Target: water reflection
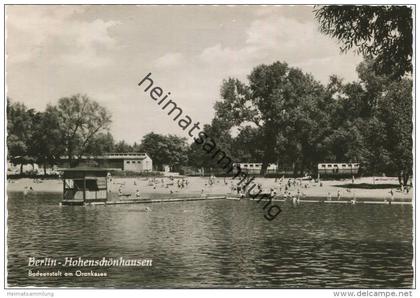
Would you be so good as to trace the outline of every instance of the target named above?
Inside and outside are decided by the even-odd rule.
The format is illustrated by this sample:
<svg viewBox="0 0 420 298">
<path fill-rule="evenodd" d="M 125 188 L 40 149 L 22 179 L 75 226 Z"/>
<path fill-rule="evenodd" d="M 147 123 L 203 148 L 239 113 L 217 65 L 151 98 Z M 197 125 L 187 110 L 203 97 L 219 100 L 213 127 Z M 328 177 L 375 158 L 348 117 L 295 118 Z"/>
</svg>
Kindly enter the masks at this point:
<svg viewBox="0 0 420 298">
<path fill-rule="evenodd" d="M 213 201 L 165 203 L 151 204 L 152 212 L 143 212 L 144 205 L 132 205 L 84 207 L 58 207 L 60 195 L 39 193 L 26 199 L 19 193 L 9 193 L 8 206 L 8 282 L 10 286 L 122 287 L 133 288 L 213 287 L 331 288 L 403 288 L 412 286 L 413 271 L 411 264 L 413 255 L 412 240 L 412 206 L 364 205 L 301 204 L 296 207 L 286 204 L 282 205 L 283 212 L 272 223 L 264 219 L 262 210 L 255 202 L 218 200 Z M 112 267 L 107 269 L 108 278 L 28 278 L 27 273 L 27 260 L 31 256 L 62 258 L 69 256 L 80 257 L 153 258 L 153 267 Z"/>
</svg>

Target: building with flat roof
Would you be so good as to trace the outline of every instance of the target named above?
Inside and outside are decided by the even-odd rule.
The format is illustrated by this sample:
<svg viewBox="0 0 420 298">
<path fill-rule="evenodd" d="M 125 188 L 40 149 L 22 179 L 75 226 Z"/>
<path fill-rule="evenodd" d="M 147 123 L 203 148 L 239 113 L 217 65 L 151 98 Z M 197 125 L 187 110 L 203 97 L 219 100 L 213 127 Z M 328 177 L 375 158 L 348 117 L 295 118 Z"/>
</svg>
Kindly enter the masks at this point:
<svg viewBox="0 0 420 298">
<path fill-rule="evenodd" d="M 262 163 L 258 162 L 251 162 L 249 163 L 235 163 L 234 166 L 238 166 L 240 167 L 242 172 L 245 172 L 249 174 L 259 174 L 261 170 L 262 166 Z M 277 165 L 273 163 L 269 163 L 267 167 L 267 173 L 274 173 L 276 172 L 278 168 Z"/>
<path fill-rule="evenodd" d="M 91 166 L 93 163 L 97 166 L 104 168 L 127 171 L 138 172 L 145 172 L 152 171 L 153 167 L 153 162 L 147 153 L 129 152 L 124 153 L 105 153 L 104 155 L 96 156 L 82 156 L 79 163 L 79 166 Z M 61 159 L 61 167 L 69 167 L 68 157 L 64 156 Z"/>
<path fill-rule="evenodd" d="M 347 176 L 358 175 L 360 167 L 360 163 L 351 163 L 344 162 L 340 163 L 319 163 L 318 166 L 318 174 L 321 176 Z"/>
</svg>

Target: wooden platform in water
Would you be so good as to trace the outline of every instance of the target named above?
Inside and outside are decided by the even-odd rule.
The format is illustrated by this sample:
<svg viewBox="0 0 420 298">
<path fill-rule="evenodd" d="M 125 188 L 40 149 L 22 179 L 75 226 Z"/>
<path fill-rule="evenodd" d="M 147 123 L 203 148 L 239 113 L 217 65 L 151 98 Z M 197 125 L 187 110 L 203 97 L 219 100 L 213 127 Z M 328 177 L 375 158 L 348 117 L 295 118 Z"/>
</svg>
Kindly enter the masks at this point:
<svg viewBox="0 0 420 298">
<path fill-rule="evenodd" d="M 137 204 L 154 203 L 171 202 L 192 201 L 204 201 L 209 200 L 224 199 L 227 197 L 225 196 L 207 196 L 205 197 L 175 197 L 171 198 L 153 199 L 140 199 L 142 198 L 136 199 L 124 200 L 110 201 L 106 202 L 106 205 L 130 204 Z"/>
<path fill-rule="evenodd" d="M 82 205 L 116 205 L 139 204 L 161 203 L 168 202 L 199 201 L 214 200 L 218 200 L 222 199 L 238 201 L 243 200 L 257 201 L 260 199 L 244 198 L 233 195 L 213 195 L 211 196 L 179 197 L 168 197 L 152 199 L 150 198 L 127 198 L 111 200 L 104 202 L 85 202 L 82 200 L 70 200 L 62 201 L 62 205 L 78 206 Z M 386 200 L 378 198 L 362 198 L 358 199 L 353 203 L 350 198 L 344 198 L 340 200 L 328 200 L 324 198 L 308 197 L 300 199 L 298 203 L 343 204 L 377 204 L 400 205 L 412 204 L 411 199 L 404 199 Z M 291 198 L 286 199 L 278 197 L 274 197 L 271 202 L 293 202 Z M 267 201 L 267 198 L 263 198 L 261 202 Z"/>
<path fill-rule="evenodd" d="M 139 204 L 160 203 L 167 202 L 171 202 L 194 201 L 202 201 L 222 199 L 226 199 L 226 196 L 218 195 L 213 196 L 193 197 L 169 197 L 157 199 L 143 198 L 120 199 L 103 202 L 85 202 L 82 200 L 70 200 L 62 201 L 61 205 L 76 206 L 93 205 L 91 206 L 100 205 L 116 205 Z"/>
<path fill-rule="evenodd" d="M 412 199 L 395 199 L 393 200 L 381 198 L 356 198 L 356 201 L 353 203 L 352 198 L 343 198 L 339 200 L 335 199 L 328 200 L 328 199 L 321 197 L 305 197 L 299 199 L 298 203 L 318 203 L 323 204 L 321 203 L 330 204 L 378 204 L 399 205 L 405 205 L 412 204 Z M 274 197 L 271 202 L 288 202 L 292 203 L 293 202 L 291 198 L 286 199 L 279 197 Z M 245 198 L 253 201 L 257 201 L 260 199 Z M 267 201 L 266 197 L 260 201 Z M 233 197 L 229 199 L 235 199 Z M 239 197 L 236 198 L 239 199 Z"/>
<path fill-rule="evenodd" d="M 78 206 L 89 205 L 93 205 L 104 204 L 106 200 L 105 199 L 91 200 L 86 200 L 86 201 L 79 199 L 75 199 L 77 200 L 62 200 L 60 204 L 60 205 L 65 206 Z"/>
</svg>

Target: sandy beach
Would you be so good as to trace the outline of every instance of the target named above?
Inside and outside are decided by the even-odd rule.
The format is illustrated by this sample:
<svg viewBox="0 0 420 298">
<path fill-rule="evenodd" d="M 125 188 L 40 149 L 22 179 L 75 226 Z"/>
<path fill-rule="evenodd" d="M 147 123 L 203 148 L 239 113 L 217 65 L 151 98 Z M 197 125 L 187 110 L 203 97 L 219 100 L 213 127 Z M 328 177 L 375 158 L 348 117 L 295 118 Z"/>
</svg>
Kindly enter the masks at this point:
<svg viewBox="0 0 420 298">
<path fill-rule="evenodd" d="M 363 178 L 356 178 L 353 184 L 351 179 L 333 180 L 327 180 L 316 183 L 312 181 L 302 181 L 302 185 L 297 179 L 294 186 L 289 187 L 288 191 L 292 195 L 296 195 L 299 193 L 304 197 L 315 197 L 319 198 L 331 196 L 333 200 L 339 196 L 344 199 L 358 198 L 391 199 L 391 189 L 394 194 L 394 199 L 412 200 L 412 189 L 407 193 L 399 191 L 398 179 L 393 177 L 365 177 Z M 236 193 L 232 189 L 232 185 L 236 185 L 240 179 L 233 180 L 230 178 L 216 178 L 213 185 L 209 185 L 209 179 L 205 177 L 186 177 L 188 184 L 184 188 L 178 187 L 178 180 L 182 178 L 174 178 L 172 182 L 169 178 L 156 178 L 153 183 L 153 178 L 126 178 L 112 177 L 109 188 L 113 192 L 120 192 L 126 195 L 130 195 L 134 196 L 137 191 L 142 196 L 149 196 L 154 194 L 195 195 L 207 194 L 212 195 L 233 195 Z M 9 180 L 7 187 L 7 191 L 14 192 L 23 192 L 25 187 L 32 188 L 34 192 L 62 192 L 62 180 L 56 179 L 40 180 L 37 182 L 32 179 L 22 178 L 24 179 Z M 251 183 L 261 184 L 264 192 L 269 192 L 273 188 L 278 195 L 283 195 L 288 179 L 283 180 L 271 178 L 257 178 Z"/>
</svg>

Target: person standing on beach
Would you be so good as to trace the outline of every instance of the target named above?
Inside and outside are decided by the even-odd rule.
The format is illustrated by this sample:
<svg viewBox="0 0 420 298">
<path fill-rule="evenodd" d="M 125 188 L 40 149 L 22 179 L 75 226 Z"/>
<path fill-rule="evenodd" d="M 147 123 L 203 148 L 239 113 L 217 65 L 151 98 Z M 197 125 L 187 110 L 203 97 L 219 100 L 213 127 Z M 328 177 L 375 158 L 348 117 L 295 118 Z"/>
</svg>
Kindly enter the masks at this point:
<svg viewBox="0 0 420 298">
<path fill-rule="evenodd" d="M 272 188 L 270 188 L 270 197 L 273 198 L 274 198 L 276 194 L 274 189 Z"/>
<path fill-rule="evenodd" d="M 353 197 L 351 201 L 352 204 L 356 204 L 356 199 L 355 192 L 353 192 Z"/>
<path fill-rule="evenodd" d="M 339 189 L 337 192 L 337 200 L 340 200 L 341 198 L 341 193 Z"/>
</svg>

